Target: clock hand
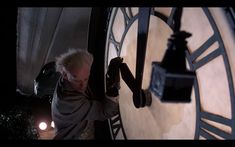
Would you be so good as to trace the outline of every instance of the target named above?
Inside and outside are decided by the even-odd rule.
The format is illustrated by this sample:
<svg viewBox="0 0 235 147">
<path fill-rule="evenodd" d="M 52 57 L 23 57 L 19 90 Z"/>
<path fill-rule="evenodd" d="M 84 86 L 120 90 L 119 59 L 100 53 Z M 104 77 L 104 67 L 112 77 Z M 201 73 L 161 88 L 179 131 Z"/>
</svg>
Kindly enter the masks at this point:
<svg viewBox="0 0 235 147">
<path fill-rule="evenodd" d="M 125 82 L 132 92 L 135 92 L 136 86 L 135 79 L 131 72 L 126 63 L 122 63 L 120 66 L 120 70 L 122 78 Z"/>
<path fill-rule="evenodd" d="M 148 34 L 149 25 L 150 13 L 151 8 L 147 7 L 149 8 L 140 8 L 139 11 L 138 28 L 137 45 L 137 49 L 136 68 L 136 81 L 135 79 L 136 87 L 135 92 L 133 92 L 133 101 L 136 108 L 143 107 L 144 107 L 144 100 L 141 95 L 142 95 L 141 89 L 142 85 L 143 72 L 144 66 L 146 49 Z"/>
<path fill-rule="evenodd" d="M 181 19 L 183 8 L 181 7 L 175 9 L 175 13 L 173 15 L 173 21 L 174 23 L 173 28 L 173 32 L 174 32 L 170 39 L 168 39 L 168 48 L 163 59 L 161 63 L 162 67 L 166 68 L 169 72 L 174 72 L 180 73 L 186 71 L 186 64 L 185 59 L 186 55 L 185 51 L 187 50 L 187 43 L 186 38 L 190 37 L 192 35 L 189 33 L 184 31 L 180 31 L 181 23 Z"/>
<path fill-rule="evenodd" d="M 184 8 L 180 7 L 178 9 L 177 7 L 173 16 L 174 24 L 173 29 L 174 33 L 180 31 L 181 21 L 177 21 L 180 20 L 181 20 L 182 12 L 183 10 L 182 9 Z"/>
<path fill-rule="evenodd" d="M 190 37 L 192 35 L 189 33 L 184 31 L 180 31 L 182 8 L 177 8 L 174 13 L 173 18 L 174 23 L 173 28 L 174 33 L 168 41 L 168 47 L 161 63 L 153 62 L 153 67 L 150 85 L 150 90 L 163 101 L 166 102 L 190 102 L 191 100 L 191 92 L 194 81 L 195 73 L 196 72 L 188 71 L 186 67 L 185 56 L 185 52 L 187 49 L 187 43 L 186 38 Z"/>
<path fill-rule="evenodd" d="M 120 70 L 122 78 L 127 85 L 133 93 L 135 92 L 137 88 L 136 86 L 136 82 L 134 77 L 131 72 L 126 63 L 121 63 L 120 68 Z M 152 99 L 151 94 L 149 90 L 145 90 L 141 89 L 140 92 L 141 90 L 141 97 L 143 100 L 143 102 L 142 107 L 146 106 L 150 106 L 152 101 Z"/>
</svg>

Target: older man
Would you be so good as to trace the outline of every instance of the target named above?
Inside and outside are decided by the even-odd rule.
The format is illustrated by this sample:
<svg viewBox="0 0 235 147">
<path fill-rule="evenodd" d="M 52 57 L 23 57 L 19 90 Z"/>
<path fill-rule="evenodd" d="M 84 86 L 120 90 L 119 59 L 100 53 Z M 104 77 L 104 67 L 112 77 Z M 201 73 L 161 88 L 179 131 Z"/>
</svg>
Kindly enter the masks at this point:
<svg viewBox="0 0 235 147">
<path fill-rule="evenodd" d="M 93 61 L 93 57 L 90 53 L 85 50 L 79 49 L 71 49 L 66 53 L 62 54 L 61 56 L 56 59 L 56 69 L 63 75 L 59 78 L 54 94 L 52 104 L 52 118 L 55 124 L 55 131 L 56 135 L 54 139 L 94 139 L 94 120 L 104 120 L 110 118 L 118 113 L 118 91 L 117 86 L 110 86 L 107 91 L 106 98 L 102 102 L 94 100 L 94 97 L 88 85 L 88 81 L 89 79 L 91 66 Z M 112 60 L 112 65 L 109 66 L 108 72 L 111 73 L 108 77 L 110 85 L 115 85 L 118 81 L 113 79 L 118 79 L 118 65 L 123 61 L 119 58 L 116 58 L 114 63 Z"/>
</svg>

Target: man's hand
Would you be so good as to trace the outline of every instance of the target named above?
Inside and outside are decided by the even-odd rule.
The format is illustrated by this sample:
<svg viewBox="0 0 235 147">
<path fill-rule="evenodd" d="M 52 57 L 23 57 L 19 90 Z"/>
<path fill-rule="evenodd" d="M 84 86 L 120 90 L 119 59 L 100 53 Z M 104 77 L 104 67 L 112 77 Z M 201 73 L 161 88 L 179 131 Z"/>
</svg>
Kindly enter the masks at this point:
<svg viewBox="0 0 235 147">
<path fill-rule="evenodd" d="M 110 62 L 106 76 L 106 83 L 107 91 L 107 95 L 112 96 L 117 96 L 118 94 L 118 89 L 120 89 L 120 80 L 119 69 L 121 64 L 123 60 L 123 58 L 117 57 L 115 58 L 113 58 Z"/>
</svg>

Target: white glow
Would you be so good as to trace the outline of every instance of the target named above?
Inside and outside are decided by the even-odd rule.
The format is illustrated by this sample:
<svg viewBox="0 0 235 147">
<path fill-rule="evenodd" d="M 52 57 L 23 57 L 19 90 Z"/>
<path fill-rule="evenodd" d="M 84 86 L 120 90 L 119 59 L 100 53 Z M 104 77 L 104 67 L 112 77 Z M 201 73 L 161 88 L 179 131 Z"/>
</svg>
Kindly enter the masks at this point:
<svg viewBox="0 0 235 147">
<path fill-rule="evenodd" d="M 36 80 L 34 80 L 34 92 L 36 96 L 38 93 L 37 89 L 38 87 L 38 82 L 37 84 Z"/>
<path fill-rule="evenodd" d="M 51 122 L 51 127 L 54 128 L 54 121 Z"/>
<path fill-rule="evenodd" d="M 44 122 L 42 122 L 39 124 L 39 128 L 42 130 L 46 130 L 47 126 L 48 125 Z"/>
</svg>

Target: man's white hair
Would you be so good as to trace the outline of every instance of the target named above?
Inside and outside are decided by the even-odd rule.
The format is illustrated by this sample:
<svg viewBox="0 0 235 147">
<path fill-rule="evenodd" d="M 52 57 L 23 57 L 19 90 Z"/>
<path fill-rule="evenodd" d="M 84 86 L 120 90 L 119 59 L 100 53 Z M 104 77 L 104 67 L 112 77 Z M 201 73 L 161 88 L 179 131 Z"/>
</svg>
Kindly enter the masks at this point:
<svg viewBox="0 0 235 147">
<path fill-rule="evenodd" d="M 74 49 L 72 48 L 68 50 L 69 51 L 65 53 L 60 55 L 60 56 L 56 58 L 56 70 L 62 74 L 64 72 L 70 71 L 73 68 L 82 68 L 82 67 L 84 64 L 85 63 L 91 66 L 93 61 L 93 56 L 87 50 L 83 49 Z"/>
</svg>

